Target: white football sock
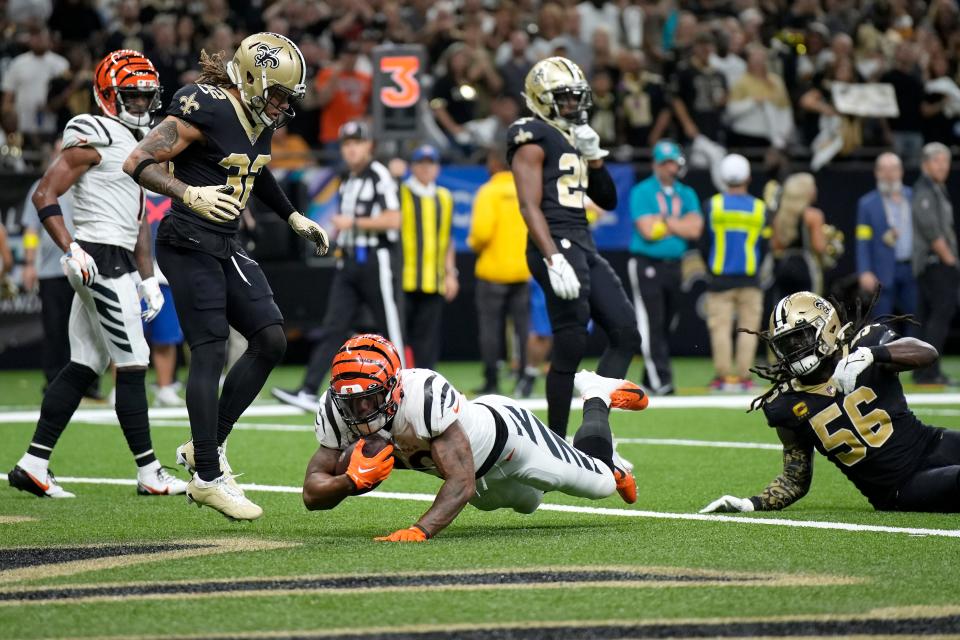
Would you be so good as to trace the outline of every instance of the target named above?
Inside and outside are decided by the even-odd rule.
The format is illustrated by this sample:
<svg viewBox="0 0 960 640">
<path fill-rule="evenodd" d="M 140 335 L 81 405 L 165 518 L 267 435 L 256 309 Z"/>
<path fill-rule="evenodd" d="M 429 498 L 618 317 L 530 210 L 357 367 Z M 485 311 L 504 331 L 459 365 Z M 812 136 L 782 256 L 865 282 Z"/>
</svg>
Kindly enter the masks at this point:
<svg viewBox="0 0 960 640">
<path fill-rule="evenodd" d="M 48 472 L 49 460 L 25 453 L 18 462 L 17 465 L 24 469 L 28 473 L 42 482 L 46 479 Z"/>
</svg>

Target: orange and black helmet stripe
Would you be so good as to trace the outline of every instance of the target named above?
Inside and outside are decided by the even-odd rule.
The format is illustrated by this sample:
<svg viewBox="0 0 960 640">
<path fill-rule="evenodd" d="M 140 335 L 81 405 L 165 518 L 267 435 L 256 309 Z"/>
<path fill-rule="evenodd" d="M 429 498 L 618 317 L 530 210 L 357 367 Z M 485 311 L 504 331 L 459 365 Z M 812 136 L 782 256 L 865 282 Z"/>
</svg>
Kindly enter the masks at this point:
<svg viewBox="0 0 960 640">
<path fill-rule="evenodd" d="M 348 380 L 354 381 L 365 380 L 371 383 L 377 383 L 385 387 L 389 386 L 389 381 L 395 377 L 401 366 L 399 355 L 392 343 L 377 334 L 363 334 L 350 339 L 340 348 L 334 358 L 331 370 L 333 384 Z"/>
</svg>

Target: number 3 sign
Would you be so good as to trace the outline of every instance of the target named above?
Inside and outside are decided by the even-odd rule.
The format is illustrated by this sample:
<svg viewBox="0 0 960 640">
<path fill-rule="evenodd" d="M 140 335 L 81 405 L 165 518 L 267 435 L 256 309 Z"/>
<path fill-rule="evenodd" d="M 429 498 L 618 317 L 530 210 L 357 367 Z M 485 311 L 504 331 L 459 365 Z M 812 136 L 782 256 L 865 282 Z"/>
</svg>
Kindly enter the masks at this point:
<svg viewBox="0 0 960 640">
<path fill-rule="evenodd" d="M 421 77 L 425 55 L 423 47 L 418 45 L 382 45 L 373 50 L 373 60 L 375 72 L 373 91 L 373 117 L 376 140 L 402 140 L 418 138 L 420 134 L 419 106 L 423 95 Z"/>
</svg>

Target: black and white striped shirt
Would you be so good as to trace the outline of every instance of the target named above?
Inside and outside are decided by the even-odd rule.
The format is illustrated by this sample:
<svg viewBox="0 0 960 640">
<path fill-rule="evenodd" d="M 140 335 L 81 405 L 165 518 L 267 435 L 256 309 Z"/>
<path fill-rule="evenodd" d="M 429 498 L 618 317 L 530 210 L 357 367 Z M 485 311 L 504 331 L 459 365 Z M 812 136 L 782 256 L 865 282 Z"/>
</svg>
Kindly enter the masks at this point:
<svg viewBox="0 0 960 640">
<path fill-rule="evenodd" d="M 384 165 L 374 160 L 356 175 L 348 174 L 341 183 L 339 191 L 340 199 L 340 214 L 354 218 L 378 217 L 385 211 L 398 211 L 400 207 L 397 184 Z M 398 240 L 399 234 L 395 229 L 386 232 L 364 231 L 354 228 L 340 233 L 337 240 L 337 245 L 348 250 L 358 247 L 391 247 Z"/>
</svg>

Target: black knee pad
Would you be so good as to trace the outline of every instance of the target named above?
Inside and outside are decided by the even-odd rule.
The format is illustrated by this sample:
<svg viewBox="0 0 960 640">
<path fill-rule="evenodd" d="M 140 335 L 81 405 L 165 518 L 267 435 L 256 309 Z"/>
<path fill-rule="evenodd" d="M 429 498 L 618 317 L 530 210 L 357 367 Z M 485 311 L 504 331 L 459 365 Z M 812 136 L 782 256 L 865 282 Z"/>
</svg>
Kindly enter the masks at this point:
<svg viewBox="0 0 960 640">
<path fill-rule="evenodd" d="M 265 327 L 249 338 L 249 344 L 251 349 L 255 349 L 258 357 L 263 360 L 275 364 L 279 363 L 285 354 L 287 343 L 284 331 L 282 325 L 275 324 Z"/>
<path fill-rule="evenodd" d="M 636 353 L 640 352 L 642 340 L 636 325 L 627 325 L 613 329 L 608 332 L 609 345 L 613 348 Z"/>
<path fill-rule="evenodd" d="M 586 329 L 578 327 L 564 330 L 554 333 L 554 340 L 553 353 L 551 359 L 551 369 L 561 373 L 575 373 L 582 359 L 586 349 L 587 339 Z"/>
</svg>

